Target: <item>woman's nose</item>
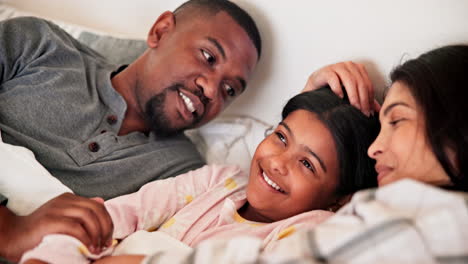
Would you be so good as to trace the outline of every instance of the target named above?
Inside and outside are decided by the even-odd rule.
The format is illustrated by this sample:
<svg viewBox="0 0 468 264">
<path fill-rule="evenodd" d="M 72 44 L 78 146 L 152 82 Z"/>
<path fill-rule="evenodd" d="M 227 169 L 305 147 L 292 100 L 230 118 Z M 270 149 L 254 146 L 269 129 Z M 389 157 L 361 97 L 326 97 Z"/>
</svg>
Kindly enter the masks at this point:
<svg viewBox="0 0 468 264">
<path fill-rule="evenodd" d="M 377 159 L 378 155 L 382 154 L 383 152 L 383 137 L 382 133 L 379 133 L 379 134 L 372 144 L 369 146 L 368 151 L 368 156 L 373 159 Z"/>
</svg>

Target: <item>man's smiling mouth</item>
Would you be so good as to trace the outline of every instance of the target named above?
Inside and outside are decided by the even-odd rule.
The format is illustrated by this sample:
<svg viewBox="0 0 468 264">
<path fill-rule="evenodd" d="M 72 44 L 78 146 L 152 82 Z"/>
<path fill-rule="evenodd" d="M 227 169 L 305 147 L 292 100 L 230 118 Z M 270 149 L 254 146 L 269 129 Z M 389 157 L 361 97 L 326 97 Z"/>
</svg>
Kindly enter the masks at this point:
<svg viewBox="0 0 468 264">
<path fill-rule="evenodd" d="M 184 103 L 187 108 L 192 114 L 196 114 L 196 110 L 193 103 L 191 99 L 181 92 L 179 90 L 179 95 L 182 99 Z"/>
</svg>

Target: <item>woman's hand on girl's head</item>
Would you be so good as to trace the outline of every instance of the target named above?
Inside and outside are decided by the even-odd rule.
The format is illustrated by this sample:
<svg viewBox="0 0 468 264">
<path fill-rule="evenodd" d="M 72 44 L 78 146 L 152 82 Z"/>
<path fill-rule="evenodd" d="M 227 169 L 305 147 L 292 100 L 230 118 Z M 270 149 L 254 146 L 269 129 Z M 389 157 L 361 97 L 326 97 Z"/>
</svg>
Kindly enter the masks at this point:
<svg viewBox="0 0 468 264">
<path fill-rule="evenodd" d="M 379 103 L 375 100 L 374 89 L 364 65 L 350 61 L 346 61 L 326 66 L 312 73 L 307 82 L 302 92 L 315 90 L 328 84 L 334 93 L 343 98 L 343 86 L 346 91 L 351 105 L 352 105 L 359 109 L 368 116 L 373 112 L 377 112 L 381 109 Z"/>
</svg>

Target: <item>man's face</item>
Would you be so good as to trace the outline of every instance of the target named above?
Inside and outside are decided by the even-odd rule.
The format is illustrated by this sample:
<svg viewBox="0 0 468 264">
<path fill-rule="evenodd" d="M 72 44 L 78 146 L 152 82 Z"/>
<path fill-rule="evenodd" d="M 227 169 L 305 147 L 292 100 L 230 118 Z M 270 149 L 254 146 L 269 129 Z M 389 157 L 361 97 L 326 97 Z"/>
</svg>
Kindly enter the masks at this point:
<svg viewBox="0 0 468 264">
<path fill-rule="evenodd" d="M 228 105 L 243 92 L 257 62 L 257 51 L 247 34 L 230 16 L 223 12 L 219 12 L 215 15 L 190 19 L 176 20 L 174 27 L 160 37 L 157 46 L 147 51 L 144 70 L 138 75 L 135 93 L 140 111 L 144 113 L 146 120 L 154 131 L 160 135 L 169 135 L 188 128 L 197 127 L 213 119 Z"/>
</svg>

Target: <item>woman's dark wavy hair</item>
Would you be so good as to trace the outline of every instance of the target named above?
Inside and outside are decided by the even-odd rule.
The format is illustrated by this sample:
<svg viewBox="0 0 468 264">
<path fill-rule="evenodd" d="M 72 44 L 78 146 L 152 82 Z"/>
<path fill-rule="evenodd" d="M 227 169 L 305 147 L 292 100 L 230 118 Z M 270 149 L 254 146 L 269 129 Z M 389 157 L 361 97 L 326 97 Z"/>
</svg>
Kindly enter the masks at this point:
<svg viewBox="0 0 468 264">
<path fill-rule="evenodd" d="M 468 179 L 466 175 L 468 171 L 468 67 L 468 45 L 451 45 L 432 50 L 415 59 L 410 60 L 395 68 L 390 76 L 392 83 L 399 82 L 406 84 L 424 114 L 427 139 L 435 155 L 454 185 L 453 189 L 468 191 Z M 456 158 L 455 164 L 452 164 L 446 151 L 447 147 L 454 151 Z"/>
<path fill-rule="evenodd" d="M 324 87 L 317 90 L 299 94 L 290 99 L 283 109 L 282 118 L 285 119 L 288 115 L 297 110 L 305 110 L 316 114 L 320 120 L 324 123 L 331 133 L 334 139 L 338 155 L 339 169 L 339 184 L 337 190 L 337 194 L 343 195 L 350 194 L 359 190 L 377 186 L 377 175 L 374 167 L 376 162 L 367 156 L 367 150 L 378 134 L 380 126 L 377 118 L 373 116 L 367 117 L 360 111 L 356 108 L 350 105 L 346 97 L 342 100 L 332 92 L 329 87 Z"/>
</svg>

